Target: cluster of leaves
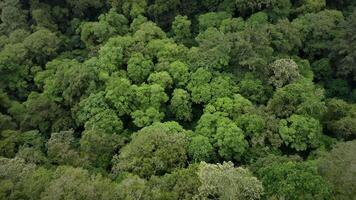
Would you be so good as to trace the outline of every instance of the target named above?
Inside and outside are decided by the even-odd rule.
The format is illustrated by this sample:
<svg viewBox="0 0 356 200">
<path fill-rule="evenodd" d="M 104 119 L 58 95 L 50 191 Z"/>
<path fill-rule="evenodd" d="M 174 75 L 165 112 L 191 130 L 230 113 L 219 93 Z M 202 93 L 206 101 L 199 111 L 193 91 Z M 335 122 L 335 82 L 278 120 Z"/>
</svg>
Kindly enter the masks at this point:
<svg viewBox="0 0 356 200">
<path fill-rule="evenodd" d="M 297 200 L 302 199 L 354 199 L 356 180 L 355 168 L 356 110 L 356 6 L 353 0 L 334 1 L 324 0 L 213 0 L 190 1 L 186 0 L 68 0 L 42 1 L 0 0 L 0 199 L 153 199 L 236 199 L 240 200 L 275 199 Z"/>
</svg>

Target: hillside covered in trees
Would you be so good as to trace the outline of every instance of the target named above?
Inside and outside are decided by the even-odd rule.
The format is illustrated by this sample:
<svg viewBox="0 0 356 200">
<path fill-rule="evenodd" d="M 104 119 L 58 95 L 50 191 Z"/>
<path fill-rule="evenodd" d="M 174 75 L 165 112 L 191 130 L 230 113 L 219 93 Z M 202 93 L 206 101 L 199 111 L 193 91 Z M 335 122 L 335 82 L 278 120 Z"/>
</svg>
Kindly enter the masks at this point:
<svg viewBox="0 0 356 200">
<path fill-rule="evenodd" d="M 192 199 L 255 200 L 356 200 L 356 0 L 350 0 L 0 0 L 0 199 L 13 200 L 187 200 Z"/>
</svg>

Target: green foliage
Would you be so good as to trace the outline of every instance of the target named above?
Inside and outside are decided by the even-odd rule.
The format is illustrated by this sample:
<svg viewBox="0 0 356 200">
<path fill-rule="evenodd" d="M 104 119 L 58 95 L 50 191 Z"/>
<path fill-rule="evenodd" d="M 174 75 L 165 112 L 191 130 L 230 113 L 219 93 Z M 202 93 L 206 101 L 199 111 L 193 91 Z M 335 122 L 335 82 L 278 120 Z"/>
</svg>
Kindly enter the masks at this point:
<svg viewBox="0 0 356 200">
<path fill-rule="evenodd" d="M 252 74 L 248 73 L 244 77 L 237 85 L 237 90 L 241 95 L 245 97 L 252 102 L 258 104 L 262 104 L 266 102 L 269 98 L 272 91 L 272 88 L 268 86 L 263 84 L 263 82 L 259 79 L 255 78 Z"/>
<path fill-rule="evenodd" d="M 62 102 L 66 105 L 71 106 L 78 103 L 83 95 L 85 96 L 96 87 L 97 76 L 94 69 L 86 66 L 82 64 L 75 60 L 63 59 L 65 60 L 56 60 L 49 62 L 46 66 L 46 70 L 41 72 L 37 74 L 35 79 L 38 85 L 43 86 L 45 94 L 52 98 L 55 102 Z"/>
<path fill-rule="evenodd" d="M 283 118 L 291 116 L 293 114 L 298 114 L 307 115 L 319 119 L 325 111 L 326 109 L 324 101 L 324 93 L 323 89 L 317 87 L 312 83 L 307 80 L 301 80 L 301 81 L 287 85 L 285 87 L 277 89 L 273 96 L 268 103 L 268 109 L 274 113 L 277 117 L 281 117 Z"/>
<path fill-rule="evenodd" d="M 30 54 L 38 63 L 42 63 L 43 65 L 47 60 L 52 58 L 56 55 L 60 45 L 60 38 L 57 37 L 55 33 L 52 32 L 47 29 L 41 29 L 33 33 L 26 38 L 25 39 L 23 43 L 26 48 L 27 48 Z"/>
<path fill-rule="evenodd" d="M 281 19 L 275 24 L 270 27 L 271 35 L 271 44 L 275 51 L 286 54 L 287 53 L 297 52 L 301 47 L 302 45 L 301 35 L 297 27 L 287 19 Z"/>
<path fill-rule="evenodd" d="M 235 91 L 235 86 L 232 81 L 230 77 L 222 75 L 220 75 L 213 77 L 213 75 L 210 71 L 203 68 L 199 68 L 191 75 L 191 79 L 187 86 L 187 87 L 191 94 L 192 100 L 195 103 L 207 103 L 216 99 L 220 97 L 228 97 L 232 96 L 234 89 Z"/>
<path fill-rule="evenodd" d="M 18 0 L 5 0 L 1 2 L 1 22 L 0 27 L 1 33 L 10 33 L 15 30 L 19 28 L 24 28 L 27 26 L 26 11 L 21 8 L 21 2 Z"/>
<path fill-rule="evenodd" d="M 75 168 L 66 166 L 62 166 L 57 168 L 53 175 L 53 179 L 47 186 L 45 190 L 41 195 L 43 200 L 64 199 L 109 199 L 107 200 L 117 199 L 117 185 L 106 178 L 99 175 L 92 175 L 86 170 L 79 168 Z"/>
<path fill-rule="evenodd" d="M 151 190 L 150 195 L 152 199 L 168 198 L 175 199 L 191 199 L 195 197 L 198 191 L 199 186 L 201 184 L 197 173 L 198 169 L 198 165 L 191 165 L 185 169 L 179 169 L 170 174 L 167 174 L 161 177 L 152 177 L 148 183 L 149 187 Z"/>
<path fill-rule="evenodd" d="M 127 70 L 128 76 L 133 82 L 137 83 L 141 83 L 145 81 L 153 68 L 153 64 L 151 60 L 147 59 L 146 60 L 142 54 L 134 54 L 128 61 L 127 65 Z"/>
<path fill-rule="evenodd" d="M 192 117 L 192 112 L 190 96 L 188 92 L 182 89 L 175 89 L 173 92 L 171 100 L 170 108 L 173 113 L 178 120 L 190 121 Z"/>
<path fill-rule="evenodd" d="M 298 66 L 293 60 L 289 59 L 280 59 L 275 61 L 270 65 L 271 73 L 272 71 L 270 79 L 269 77 L 269 82 L 277 88 L 283 87 L 283 86 L 294 82 L 298 79 L 300 75 L 298 70 Z"/>
<path fill-rule="evenodd" d="M 189 70 L 188 66 L 182 62 L 178 61 L 176 61 L 171 63 L 169 69 L 168 67 L 168 71 L 174 82 L 176 86 L 181 87 L 186 85 L 190 77 Z"/>
<path fill-rule="evenodd" d="M 220 69 L 228 65 L 230 60 L 230 44 L 224 34 L 219 31 L 215 28 L 208 28 L 206 31 L 202 32 L 198 35 L 196 39 L 199 44 L 199 48 L 197 54 L 195 58 L 196 59 L 195 64 L 200 67 L 204 67 L 216 69 Z"/>
<path fill-rule="evenodd" d="M 244 14 L 249 11 L 255 12 L 254 11 L 262 9 L 262 7 L 269 7 L 272 5 L 273 1 L 274 0 L 250 0 L 252 1 L 246 0 L 236 0 L 235 3 L 236 9 L 242 14 Z"/>
<path fill-rule="evenodd" d="M 18 200 L 101 199 L 183 200 L 194 199 L 354 199 L 354 171 L 353 142 L 356 138 L 355 39 L 356 3 L 352 0 L 204 0 L 198 1 L 180 0 L 0 0 L 0 157 L 0 199 Z M 260 178 L 261 182 L 255 178 L 247 168 Z"/>
<path fill-rule="evenodd" d="M 336 61 L 336 67 L 338 75 L 342 77 L 351 77 L 355 82 L 356 78 L 355 63 L 356 59 L 355 50 L 355 42 L 354 35 L 355 29 L 356 9 L 354 9 L 352 13 L 345 21 L 340 24 L 342 31 L 340 31 L 340 37 L 335 38 L 333 42 L 332 50 L 332 54 Z"/>
<path fill-rule="evenodd" d="M 60 121 L 59 116 L 63 119 L 66 118 L 66 113 L 54 102 L 48 97 L 46 95 L 42 94 L 35 93 L 31 93 L 28 97 L 27 101 L 20 105 L 16 109 L 16 104 L 13 108 L 12 114 L 15 115 L 22 116 L 16 120 L 20 121 L 19 122 L 21 129 L 26 130 L 30 130 L 34 128 L 39 130 L 44 133 L 46 133 L 51 130 L 55 129 L 55 124 Z M 71 126 L 71 123 L 67 124 L 60 128 L 66 128 Z"/>
<path fill-rule="evenodd" d="M 203 114 L 197 124 L 195 132 L 197 134 L 207 137 L 212 145 L 216 148 L 218 152 L 221 157 L 227 160 L 240 160 L 240 156 L 243 154 L 247 147 L 247 143 L 244 138 L 244 134 L 242 130 L 231 120 L 223 115 L 222 113 L 217 112 L 212 114 L 208 113 Z M 196 153 L 200 154 L 199 152 Z"/>
<path fill-rule="evenodd" d="M 172 30 L 174 34 L 174 39 L 178 42 L 183 42 L 190 38 L 191 36 L 191 21 L 185 16 L 177 15 L 172 23 Z"/>
<path fill-rule="evenodd" d="M 314 78 L 318 81 L 326 81 L 332 77 L 332 73 L 333 73 L 330 61 L 328 58 L 325 58 L 318 60 L 313 63 L 312 64 L 312 69 L 314 73 Z"/>
<path fill-rule="evenodd" d="M 150 74 L 149 79 L 148 77 L 148 82 L 151 84 L 155 84 L 159 85 L 163 88 L 168 89 L 170 89 L 173 83 L 173 81 L 169 73 L 165 71 L 161 71 L 163 72 L 157 72 Z"/>
<path fill-rule="evenodd" d="M 259 177 L 261 177 L 261 180 L 265 189 L 266 194 L 269 198 L 276 199 L 284 198 L 287 199 L 330 199 L 331 195 L 331 190 L 328 184 L 317 172 L 315 165 L 309 163 L 295 162 L 290 161 L 286 162 L 280 163 L 275 163 L 262 167 L 258 172 Z"/>
<path fill-rule="evenodd" d="M 187 140 L 185 130 L 180 125 L 175 122 L 167 122 L 165 123 L 156 123 L 140 130 L 140 131 L 133 135 L 132 141 L 127 145 L 121 149 L 120 155 L 114 157 L 113 173 L 117 174 L 124 171 L 131 172 L 140 176 L 147 178 L 153 175 L 162 175 L 168 172 L 172 172 L 175 168 L 184 167 L 187 159 Z"/>
<path fill-rule="evenodd" d="M 53 163 L 65 165 L 69 165 L 78 166 L 82 163 L 81 162 L 80 156 L 76 148 L 78 144 L 77 145 L 78 141 L 74 138 L 73 131 L 64 131 L 56 133 L 52 133 L 50 138 L 47 143 L 47 153 Z"/>
<path fill-rule="evenodd" d="M 199 190 L 198 197 L 202 199 L 214 198 L 215 199 L 235 199 L 248 200 L 261 199 L 264 190 L 261 182 L 255 177 L 252 174 L 248 169 L 240 168 L 234 168 L 233 162 L 225 162 L 222 164 L 208 164 L 203 162 L 200 165 L 198 173 L 199 178 L 201 182 L 201 185 L 198 190 Z"/>
<path fill-rule="evenodd" d="M 128 29 L 128 21 L 123 15 L 119 14 L 112 8 L 107 14 L 103 14 L 99 16 L 99 22 L 85 22 L 81 24 L 80 29 L 80 33 L 81 39 L 88 47 L 92 47 L 102 43 L 106 41 L 111 37 L 115 35 L 123 35 L 127 33 Z"/>
<path fill-rule="evenodd" d="M 84 131 L 80 141 L 80 150 L 89 161 L 91 167 L 97 167 L 105 169 L 110 165 L 110 162 L 117 149 L 118 149 L 122 146 L 124 141 L 121 135 L 115 134 L 108 134 L 104 132 L 94 131 L 95 130 Z"/>
<path fill-rule="evenodd" d="M 119 116 L 121 116 L 125 114 L 130 114 L 132 110 L 131 102 L 132 102 L 134 97 L 133 93 L 134 94 L 130 81 L 124 78 L 111 78 L 108 83 L 106 89 L 106 93 L 105 98 L 108 99 L 109 103 L 115 108 Z"/>
<path fill-rule="evenodd" d="M 116 134 L 121 132 L 123 128 L 123 123 L 121 120 L 113 110 L 107 110 L 100 112 L 93 116 L 87 121 L 85 122 L 84 126 L 86 130 L 93 130 L 102 131 L 108 134 Z"/>
<path fill-rule="evenodd" d="M 11 159 L 1 157 L 0 160 L 0 183 L 1 187 L 0 192 L 0 198 L 5 199 L 16 199 L 21 198 L 20 188 L 21 188 L 22 181 L 23 177 L 29 176 L 35 169 L 35 165 L 31 164 L 26 164 L 24 160 L 22 159 L 17 158 Z"/>
<path fill-rule="evenodd" d="M 323 56 L 331 44 L 331 40 L 333 40 L 337 35 L 337 27 L 340 22 L 342 22 L 344 17 L 340 11 L 332 10 L 324 10 L 317 13 L 308 13 L 302 16 L 295 19 L 292 23 L 298 28 L 301 33 L 301 37 L 303 42 L 303 51 L 308 54 L 309 57 L 312 58 L 316 56 Z"/>
<path fill-rule="evenodd" d="M 354 167 L 356 159 L 355 158 L 355 153 L 356 144 L 354 140 L 349 142 L 343 142 L 339 143 L 319 161 L 318 168 L 319 166 L 319 171 L 324 178 L 331 184 L 334 196 L 337 199 L 350 199 L 354 198 L 355 194 L 355 167 Z"/>
<path fill-rule="evenodd" d="M 322 131 L 321 125 L 320 125 L 319 121 L 313 118 L 300 115 L 293 115 L 287 119 L 282 119 L 279 123 L 279 133 L 281 137 L 285 144 L 298 151 L 304 151 L 311 147 L 312 148 L 318 147 Z"/>
<path fill-rule="evenodd" d="M 230 35 L 229 38 L 231 42 L 231 65 L 239 66 L 241 67 L 240 71 L 244 71 L 248 70 L 254 72 L 257 74 L 264 74 L 268 72 L 266 68 L 271 61 L 273 50 L 274 49 L 270 46 L 271 42 L 266 30 L 268 28 L 262 24 L 258 24 L 262 26 L 260 26 L 255 28 L 250 26 L 245 27 L 243 31 L 237 32 Z"/>
<path fill-rule="evenodd" d="M 236 119 L 237 126 L 241 128 L 244 132 L 245 136 L 248 138 L 250 138 L 250 142 L 252 146 L 263 145 L 265 145 L 266 134 L 267 128 L 267 120 L 263 117 L 259 115 L 253 114 L 243 114 Z"/>
<path fill-rule="evenodd" d="M 231 18 L 231 15 L 229 13 L 225 12 L 211 12 L 199 16 L 199 30 L 202 32 L 208 29 L 209 28 L 219 28 L 223 20 L 230 18 Z"/>
<path fill-rule="evenodd" d="M 188 153 L 190 158 L 195 162 L 205 161 L 207 162 L 213 159 L 214 152 L 214 148 L 210 142 L 208 137 L 207 137 L 200 135 L 196 135 L 191 138 L 188 149 Z"/>
<path fill-rule="evenodd" d="M 324 0 L 304 0 L 299 4 L 301 4 L 296 10 L 295 12 L 302 13 L 314 13 L 319 11 L 323 9 L 326 5 L 326 1 Z"/>
</svg>

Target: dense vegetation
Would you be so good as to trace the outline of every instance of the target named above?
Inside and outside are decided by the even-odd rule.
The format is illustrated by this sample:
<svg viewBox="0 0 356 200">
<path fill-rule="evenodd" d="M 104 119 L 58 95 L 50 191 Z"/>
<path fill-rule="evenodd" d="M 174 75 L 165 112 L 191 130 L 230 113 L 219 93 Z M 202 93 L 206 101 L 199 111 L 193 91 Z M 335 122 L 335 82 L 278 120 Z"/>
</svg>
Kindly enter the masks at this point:
<svg viewBox="0 0 356 200">
<path fill-rule="evenodd" d="M 351 0 L 90 0 L 0 0 L 0 199 L 60 200 L 109 199 L 135 200 L 158 199 L 196 199 L 249 200 L 261 199 L 282 200 L 355 200 L 356 193 L 356 2 Z"/>
</svg>

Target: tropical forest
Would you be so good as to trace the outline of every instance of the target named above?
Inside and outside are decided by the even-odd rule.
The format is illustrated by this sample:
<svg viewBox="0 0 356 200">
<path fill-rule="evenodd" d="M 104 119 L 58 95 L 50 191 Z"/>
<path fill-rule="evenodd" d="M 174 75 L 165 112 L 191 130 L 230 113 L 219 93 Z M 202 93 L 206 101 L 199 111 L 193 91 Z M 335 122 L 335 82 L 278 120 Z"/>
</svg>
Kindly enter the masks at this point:
<svg viewBox="0 0 356 200">
<path fill-rule="evenodd" d="M 356 200 L 356 0 L 0 0 L 0 200 Z"/>
</svg>

